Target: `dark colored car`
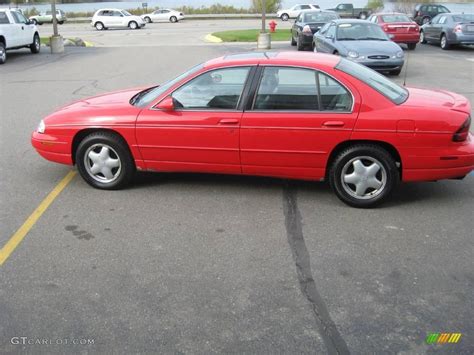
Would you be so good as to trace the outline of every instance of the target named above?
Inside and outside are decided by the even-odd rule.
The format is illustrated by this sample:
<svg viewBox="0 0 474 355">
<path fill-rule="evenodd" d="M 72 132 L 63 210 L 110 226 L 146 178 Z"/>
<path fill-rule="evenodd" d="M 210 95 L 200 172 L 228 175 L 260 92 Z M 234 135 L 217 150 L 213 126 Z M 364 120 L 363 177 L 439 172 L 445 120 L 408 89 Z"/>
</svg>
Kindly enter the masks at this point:
<svg viewBox="0 0 474 355">
<path fill-rule="evenodd" d="M 332 20 L 339 19 L 339 15 L 331 11 L 306 11 L 301 13 L 297 18 L 291 30 L 291 45 L 295 46 L 296 44 L 298 50 L 303 50 L 307 47 L 312 45 L 313 41 L 313 35 L 323 27 L 327 23 Z"/>
<path fill-rule="evenodd" d="M 474 45 L 474 14 L 456 14 L 448 13 L 438 15 L 429 22 L 421 27 L 420 34 L 420 42 L 423 43 L 431 42 L 435 43 L 439 43 L 442 49 L 447 50 L 453 45 Z"/>
<path fill-rule="evenodd" d="M 439 14 L 450 13 L 449 9 L 442 5 L 432 4 L 418 4 L 415 8 L 413 16 L 414 19 L 419 25 L 423 25 L 429 22 L 433 18 Z"/>
</svg>

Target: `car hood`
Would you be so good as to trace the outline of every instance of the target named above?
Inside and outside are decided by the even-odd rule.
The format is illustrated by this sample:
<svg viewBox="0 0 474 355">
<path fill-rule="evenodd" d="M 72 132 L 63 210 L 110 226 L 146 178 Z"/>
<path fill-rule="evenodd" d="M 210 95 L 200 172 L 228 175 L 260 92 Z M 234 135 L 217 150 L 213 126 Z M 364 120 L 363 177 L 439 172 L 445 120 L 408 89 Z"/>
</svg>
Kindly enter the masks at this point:
<svg viewBox="0 0 474 355">
<path fill-rule="evenodd" d="M 471 108 L 469 101 L 464 96 L 451 92 L 443 90 L 430 90 L 413 87 L 408 87 L 409 95 L 408 99 L 402 104 L 404 105 L 414 107 L 423 107 L 452 109 L 470 114 Z"/>
<path fill-rule="evenodd" d="M 359 55 L 374 55 L 378 54 L 393 55 L 402 50 L 399 45 L 391 41 L 364 40 L 360 41 L 338 41 L 338 44 L 342 46 L 349 51 L 355 51 L 359 53 Z"/>
</svg>

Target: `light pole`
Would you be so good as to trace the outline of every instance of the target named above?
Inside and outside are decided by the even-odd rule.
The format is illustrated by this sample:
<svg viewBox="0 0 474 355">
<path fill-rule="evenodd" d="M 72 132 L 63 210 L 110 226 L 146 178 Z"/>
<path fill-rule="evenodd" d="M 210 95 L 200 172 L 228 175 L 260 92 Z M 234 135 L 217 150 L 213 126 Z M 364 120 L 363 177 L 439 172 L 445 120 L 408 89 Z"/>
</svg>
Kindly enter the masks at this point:
<svg viewBox="0 0 474 355">
<path fill-rule="evenodd" d="M 64 51 L 64 45 L 62 37 L 59 35 L 58 31 L 58 27 L 56 9 L 56 0 L 52 0 L 51 5 L 52 16 L 53 28 L 53 35 L 50 39 L 50 43 L 51 53 L 63 53 Z"/>
<path fill-rule="evenodd" d="M 260 49 L 270 49 L 271 47 L 271 34 L 266 32 L 266 0 L 261 0 L 262 12 L 262 27 L 258 37 L 257 48 Z"/>
</svg>

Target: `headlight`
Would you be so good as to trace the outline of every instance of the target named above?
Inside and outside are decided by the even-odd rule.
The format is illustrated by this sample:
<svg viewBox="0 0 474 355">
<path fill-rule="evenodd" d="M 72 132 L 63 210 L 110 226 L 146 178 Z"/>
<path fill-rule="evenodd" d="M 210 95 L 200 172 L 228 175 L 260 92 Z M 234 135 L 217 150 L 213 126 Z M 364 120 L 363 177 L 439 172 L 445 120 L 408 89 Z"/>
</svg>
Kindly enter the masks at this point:
<svg viewBox="0 0 474 355">
<path fill-rule="evenodd" d="M 399 58 L 403 58 L 404 56 L 404 55 L 403 51 L 400 51 L 396 53 L 396 57 Z"/>
<path fill-rule="evenodd" d="M 43 120 L 41 120 L 37 128 L 37 132 L 40 133 L 44 133 L 45 131 L 45 124 Z"/>
<path fill-rule="evenodd" d="M 349 51 L 348 53 L 348 57 L 351 58 L 358 58 L 359 56 L 359 54 L 355 51 Z"/>
</svg>

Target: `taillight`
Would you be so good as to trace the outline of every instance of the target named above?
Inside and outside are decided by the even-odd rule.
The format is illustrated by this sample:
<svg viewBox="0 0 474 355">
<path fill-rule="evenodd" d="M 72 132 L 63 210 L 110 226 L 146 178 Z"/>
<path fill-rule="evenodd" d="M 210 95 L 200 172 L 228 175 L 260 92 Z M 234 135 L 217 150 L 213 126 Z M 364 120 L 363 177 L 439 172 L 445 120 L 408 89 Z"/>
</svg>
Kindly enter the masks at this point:
<svg viewBox="0 0 474 355">
<path fill-rule="evenodd" d="M 459 129 L 455 132 L 452 138 L 452 141 L 455 142 L 463 142 L 467 139 L 469 132 L 471 121 L 471 117 L 469 116 Z"/>
<path fill-rule="evenodd" d="M 312 34 L 312 31 L 309 25 L 305 25 L 303 28 L 302 32 L 306 34 Z"/>
<path fill-rule="evenodd" d="M 388 26 L 384 25 L 386 26 L 383 26 L 384 33 L 385 32 L 389 31 L 388 30 Z"/>
<path fill-rule="evenodd" d="M 454 28 L 453 32 L 456 33 L 462 33 L 462 25 L 456 25 Z"/>
</svg>

